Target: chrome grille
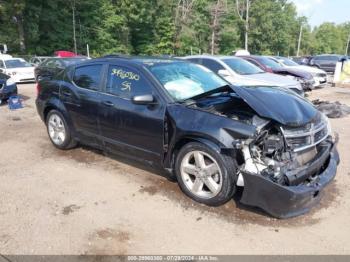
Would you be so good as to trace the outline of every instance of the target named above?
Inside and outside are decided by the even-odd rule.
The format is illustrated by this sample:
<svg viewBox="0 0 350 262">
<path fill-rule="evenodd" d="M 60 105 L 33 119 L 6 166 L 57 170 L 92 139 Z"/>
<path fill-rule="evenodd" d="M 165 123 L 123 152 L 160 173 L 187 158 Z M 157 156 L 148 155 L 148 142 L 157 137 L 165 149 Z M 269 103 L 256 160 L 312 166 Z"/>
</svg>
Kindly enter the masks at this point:
<svg viewBox="0 0 350 262">
<path fill-rule="evenodd" d="M 325 118 L 320 114 L 312 121 L 312 122 L 302 127 L 283 127 L 282 130 L 284 135 L 286 139 L 287 144 L 296 152 L 302 151 L 318 144 L 327 138 L 329 134 L 329 130 L 327 122 Z"/>
</svg>

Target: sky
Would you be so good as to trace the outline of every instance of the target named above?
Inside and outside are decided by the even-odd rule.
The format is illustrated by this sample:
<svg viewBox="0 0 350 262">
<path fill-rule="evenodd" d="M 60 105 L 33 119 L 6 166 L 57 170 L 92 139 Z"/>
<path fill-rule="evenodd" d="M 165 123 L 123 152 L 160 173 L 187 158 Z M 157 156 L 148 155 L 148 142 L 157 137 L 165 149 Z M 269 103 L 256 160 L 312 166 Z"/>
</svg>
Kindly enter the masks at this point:
<svg viewBox="0 0 350 262">
<path fill-rule="evenodd" d="M 341 23 L 349 21 L 350 23 L 350 0 L 291 0 L 297 6 L 298 14 L 308 17 L 309 24 L 313 27 L 321 24 L 324 22 L 328 22 Z"/>
</svg>

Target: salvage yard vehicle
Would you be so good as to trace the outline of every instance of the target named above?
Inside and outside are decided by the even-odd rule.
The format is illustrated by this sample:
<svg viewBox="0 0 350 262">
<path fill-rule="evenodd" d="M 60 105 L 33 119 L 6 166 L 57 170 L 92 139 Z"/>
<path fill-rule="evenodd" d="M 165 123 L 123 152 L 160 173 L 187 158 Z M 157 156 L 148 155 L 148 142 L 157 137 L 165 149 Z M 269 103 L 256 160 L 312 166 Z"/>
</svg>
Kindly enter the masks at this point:
<svg viewBox="0 0 350 262">
<path fill-rule="evenodd" d="M 260 68 L 266 72 L 274 73 L 277 74 L 292 78 L 293 79 L 297 80 L 301 85 L 304 91 L 309 91 L 313 89 L 316 82 L 313 78 L 312 74 L 309 73 L 302 70 L 298 70 L 297 68 L 290 68 L 281 66 L 278 62 L 272 60 L 267 57 L 263 56 L 252 55 L 248 56 L 239 56 L 239 57 L 244 59 Z"/>
<path fill-rule="evenodd" d="M 276 62 L 283 66 L 285 68 L 297 69 L 298 70 L 304 71 L 311 74 L 314 80 L 314 87 L 323 87 L 327 84 L 328 80 L 326 71 L 320 69 L 316 67 L 313 67 L 304 65 L 300 65 L 295 62 L 292 60 L 285 57 L 277 56 L 273 57 L 269 58 L 272 59 Z"/>
<path fill-rule="evenodd" d="M 8 100 L 10 96 L 18 94 L 17 93 L 17 86 L 15 80 L 9 76 L 2 73 L 0 73 L 0 105 L 3 101 L 7 101 Z"/>
<path fill-rule="evenodd" d="M 23 59 L 21 58 L 16 58 L 9 56 L 0 55 L 0 72 L 1 72 L 10 76 L 16 83 L 25 82 L 34 82 L 34 67 Z"/>
<path fill-rule="evenodd" d="M 258 67 L 254 65 L 239 57 L 227 56 L 194 55 L 196 56 L 188 56 L 183 59 L 187 60 L 204 66 L 216 73 L 232 84 L 237 85 L 244 85 L 242 86 L 253 85 L 276 86 L 287 88 L 301 95 L 305 95 L 303 89 L 298 81 L 282 76 L 266 72 Z"/>
<path fill-rule="evenodd" d="M 42 78 L 46 77 L 50 77 L 58 73 L 63 70 L 67 67 L 73 64 L 82 62 L 86 60 L 88 58 L 84 57 L 80 57 L 76 56 L 76 57 L 63 58 L 59 57 L 55 57 L 47 58 L 35 68 L 34 72 L 36 81 L 40 80 Z"/>
<path fill-rule="evenodd" d="M 330 73 L 334 73 L 335 72 L 336 64 L 344 59 L 346 60 L 347 58 L 346 56 L 338 55 L 319 55 L 315 56 L 310 60 L 309 65 L 323 70 Z"/>
<path fill-rule="evenodd" d="M 332 137 L 328 118 L 315 109 L 311 103 L 293 92 L 279 87 L 253 86 L 248 87 L 231 85 L 213 72 L 202 66 L 184 60 L 138 57 L 109 56 L 104 58 L 95 59 L 71 66 L 51 79 L 43 79 L 37 84 L 38 92 L 36 103 L 38 113 L 46 125 L 49 138 L 55 147 L 65 150 L 75 147 L 79 143 L 137 160 L 165 170 L 170 177 L 176 178 L 180 187 L 185 194 L 196 201 L 211 206 L 219 206 L 230 200 L 240 186 L 243 190 L 240 201 L 245 204 L 261 208 L 275 217 L 285 218 L 307 213 L 320 199 L 321 191 L 335 177 L 339 158 L 336 147 L 336 139 Z"/>
</svg>

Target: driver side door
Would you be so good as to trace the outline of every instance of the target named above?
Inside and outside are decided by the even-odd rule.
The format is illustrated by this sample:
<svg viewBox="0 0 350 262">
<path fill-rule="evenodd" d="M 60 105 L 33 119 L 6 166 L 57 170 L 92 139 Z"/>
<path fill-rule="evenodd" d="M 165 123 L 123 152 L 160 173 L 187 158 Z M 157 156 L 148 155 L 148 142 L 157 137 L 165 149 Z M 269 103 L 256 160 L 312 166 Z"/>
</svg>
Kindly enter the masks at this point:
<svg viewBox="0 0 350 262">
<path fill-rule="evenodd" d="M 101 96 L 101 100 L 98 113 L 101 138 L 104 142 L 106 149 L 133 158 L 141 159 L 147 162 L 160 162 L 162 157 L 163 147 L 165 105 L 162 101 L 161 98 L 151 82 L 144 73 L 132 67 L 116 64 L 110 64 L 107 71 L 106 78 L 106 83 Z M 140 95 L 153 95 L 155 100 L 155 104 L 149 105 L 133 104 L 132 97 Z"/>
</svg>

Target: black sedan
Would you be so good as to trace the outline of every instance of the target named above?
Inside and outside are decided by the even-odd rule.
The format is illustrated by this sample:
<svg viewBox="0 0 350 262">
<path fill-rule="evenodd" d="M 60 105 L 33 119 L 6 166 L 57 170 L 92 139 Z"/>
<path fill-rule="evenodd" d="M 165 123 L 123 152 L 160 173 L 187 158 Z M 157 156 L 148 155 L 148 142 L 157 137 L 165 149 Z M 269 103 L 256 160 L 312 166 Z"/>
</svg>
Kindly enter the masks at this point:
<svg viewBox="0 0 350 262">
<path fill-rule="evenodd" d="M 174 176 L 183 192 L 196 201 L 213 206 L 221 205 L 230 200 L 239 186 L 243 188 L 241 203 L 262 208 L 273 216 L 284 218 L 299 215 L 306 212 L 319 201 L 322 189 L 335 177 L 339 158 L 336 147 L 336 140 L 332 137 L 328 118 L 315 109 L 311 103 L 293 92 L 280 88 L 261 86 L 246 87 L 240 86 L 232 86 L 211 71 L 201 66 L 184 61 L 172 59 L 133 57 L 107 57 L 93 60 L 69 67 L 64 72 L 50 79 L 44 79 L 37 84 L 39 92 L 36 102 L 38 113 L 46 125 L 49 138 L 55 147 L 62 149 L 74 148 L 78 143 L 85 144 L 113 153 L 125 156 L 168 171 L 169 176 Z"/>
<path fill-rule="evenodd" d="M 71 65 L 85 61 L 88 58 L 84 57 L 72 57 L 66 58 L 54 57 L 50 57 L 52 58 L 47 58 L 35 68 L 34 72 L 36 81 L 40 80 L 41 78 L 50 77 L 51 77 L 56 74 L 63 71 L 65 68 Z"/>
<path fill-rule="evenodd" d="M 16 82 L 6 74 L 0 73 L 0 104 L 4 101 L 8 100 L 9 97 L 17 94 L 17 89 Z"/>
</svg>

